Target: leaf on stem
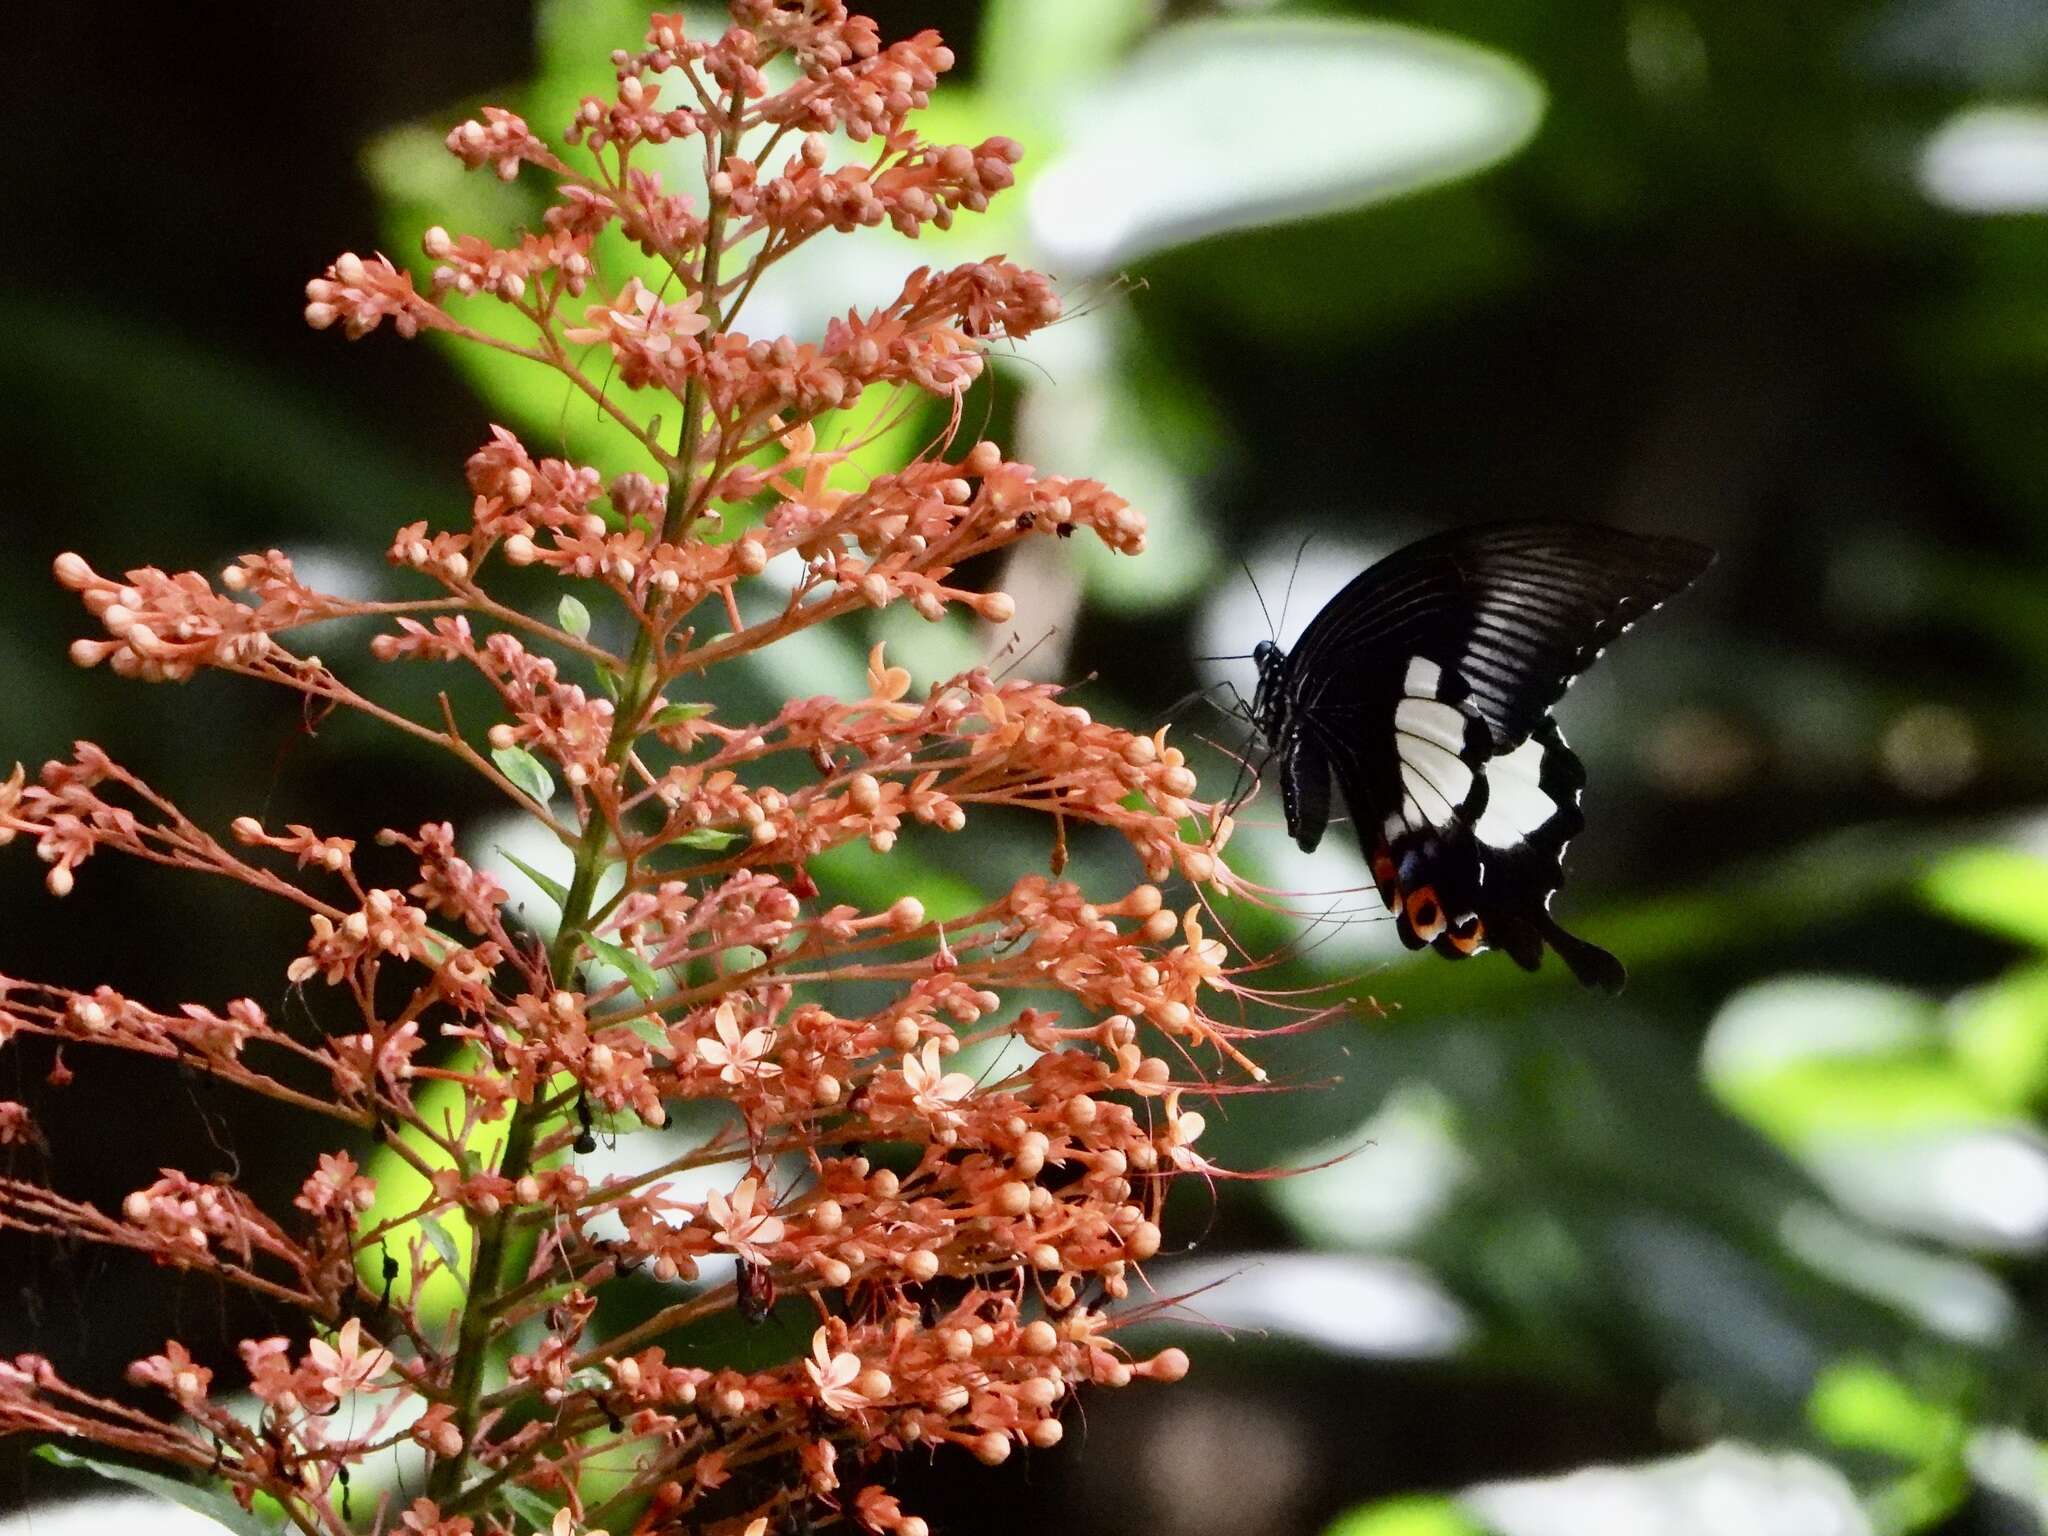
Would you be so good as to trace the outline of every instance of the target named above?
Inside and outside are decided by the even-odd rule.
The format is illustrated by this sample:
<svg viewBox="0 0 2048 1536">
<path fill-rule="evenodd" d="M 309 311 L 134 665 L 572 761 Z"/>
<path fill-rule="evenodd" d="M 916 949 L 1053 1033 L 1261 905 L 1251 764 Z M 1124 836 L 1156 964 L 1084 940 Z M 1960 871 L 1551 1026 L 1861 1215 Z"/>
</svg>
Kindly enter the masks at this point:
<svg viewBox="0 0 2048 1536">
<path fill-rule="evenodd" d="M 551 802 L 555 794 L 555 785 L 552 777 L 538 759 L 524 749 L 516 747 L 494 748 L 491 754 L 493 762 L 512 784 L 544 807 Z"/>
<path fill-rule="evenodd" d="M 597 959 L 621 972 L 638 995 L 644 1000 L 653 1000 L 661 990 L 660 980 L 648 963 L 637 954 L 624 947 L 587 934 L 583 941 Z"/>
<path fill-rule="evenodd" d="M 558 621 L 562 630 L 579 640 L 586 639 L 591 631 L 591 616 L 586 606 L 573 595 L 563 594 L 558 605 Z"/>
</svg>

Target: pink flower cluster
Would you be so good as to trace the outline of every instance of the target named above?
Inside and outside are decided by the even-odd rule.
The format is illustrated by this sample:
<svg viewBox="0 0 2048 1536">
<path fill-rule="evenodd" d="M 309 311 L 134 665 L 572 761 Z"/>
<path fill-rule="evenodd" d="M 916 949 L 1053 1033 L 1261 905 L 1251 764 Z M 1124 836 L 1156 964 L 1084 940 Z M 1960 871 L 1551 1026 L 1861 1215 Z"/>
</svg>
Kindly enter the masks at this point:
<svg viewBox="0 0 2048 1536">
<path fill-rule="evenodd" d="M 418 595 L 371 602 L 312 591 L 277 551 L 243 556 L 217 578 L 141 568 L 116 581 L 66 553 L 56 569 L 105 632 L 72 655 L 148 682 L 219 670 L 283 687 L 301 709 L 352 709 L 448 754 L 564 847 L 567 875 L 533 874 L 554 910 L 535 925 L 443 820 L 361 836 L 241 815 L 218 838 L 96 747 L 0 781 L 0 841 L 29 840 L 60 897 L 99 851 L 235 880 L 300 908 L 307 934 L 279 981 L 329 992 L 342 1017 L 324 1036 L 279 1028 L 254 1001 L 156 1007 L 118 993 L 0 978 L 0 1041 L 23 1033 L 178 1062 L 347 1128 L 275 1217 L 235 1186 L 170 1170 L 109 1213 L 16 1177 L 0 1179 L 0 1227 L 103 1244 L 259 1293 L 303 1322 L 212 1360 L 173 1340 L 130 1373 L 169 1404 L 158 1416 L 83 1393 L 35 1356 L 0 1366 L 0 1430 L 90 1440 L 278 1500 L 299 1529 L 342 1535 L 348 1470 L 400 1452 L 426 1460 L 425 1495 L 378 1518 L 420 1536 L 619 1528 L 747 1534 L 806 1510 L 905 1536 L 927 1531 L 873 1475 L 904 1449 L 960 1447 L 985 1464 L 1059 1444 L 1076 1392 L 1184 1375 L 1179 1349 L 1134 1358 L 1115 1337 L 1156 1254 L 1170 1179 L 1214 1175 L 1191 1099 L 1264 1083 L 1212 1002 L 1243 988 L 1204 908 L 1229 828 L 1168 738 L 1099 722 L 1052 687 L 976 669 L 920 683 L 873 644 L 864 691 L 742 711 L 727 680 L 769 646 L 903 602 L 927 619 L 1008 623 L 1015 605 L 962 572 L 1020 540 L 1087 532 L 1119 555 L 1143 550 L 1144 518 L 1107 488 L 949 440 L 888 472 L 857 474 L 841 413 L 878 387 L 958 401 L 995 343 L 1058 318 L 1050 280 L 1000 259 L 916 273 L 879 308 L 849 307 L 815 339 L 747 336 L 735 323 L 762 274 L 802 242 L 888 223 L 906 234 L 978 209 L 1013 183 L 1016 144 L 930 145 L 908 123 L 953 59 L 933 33 L 890 44 L 836 0 L 733 0 L 730 27 L 705 39 L 661 15 L 567 129 L 574 167 L 510 112 L 489 108 L 446 140 L 462 163 L 555 186 L 540 231 L 503 243 L 430 229 L 426 288 L 384 258 L 341 257 L 307 289 L 311 325 L 446 332 L 553 369 L 645 449 L 613 472 L 533 453 L 502 426 L 469 459 L 466 507 L 396 531 L 388 560 Z M 420 718 L 295 648 L 298 630 L 339 617 L 375 620 L 370 655 L 481 678 L 488 710 Z M 939 921 L 898 850 L 974 848 L 997 814 L 1040 818 L 1046 864 Z M 784 1307 L 809 1347 L 758 1370 L 721 1364 L 673 1336 L 720 1312 L 760 1319 Z M 1065 878 L 1069 837 L 1124 849 L 1127 875 L 1098 893 Z M 624 1172 L 580 1162 L 605 1138 L 668 1126 L 668 1139 Z M 683 193 L 634 157 L 650 144 L 693 147 L 702 175 Z M 563 583 L 545 618 L 503 594 L 514 567 Z M 883 895 L 833 890 L 838 851 L 880 862 Z M 608 1303 L 634 1272 L 674 1289 L 637 1318 Z M 603 270 L 598 235 L 615 223 L 646 258 L 636 271 Z M 37 1145 L 32 1109 L 4 1103 L 0 1146 Z M 462 302 L 502 305 L 526 334 L 460 320 Z"/>
</svg>

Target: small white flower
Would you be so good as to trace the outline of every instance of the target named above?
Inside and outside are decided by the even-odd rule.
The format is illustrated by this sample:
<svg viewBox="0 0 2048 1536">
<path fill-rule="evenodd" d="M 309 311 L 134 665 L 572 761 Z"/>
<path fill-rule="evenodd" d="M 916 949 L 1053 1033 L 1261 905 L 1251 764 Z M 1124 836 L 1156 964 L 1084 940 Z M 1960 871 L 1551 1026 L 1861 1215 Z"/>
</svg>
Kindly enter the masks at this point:
<svg viewBox="0 0 2048 1536">
<path fill-rule="evenodd" d="M 1184 1170 L 1195 1171 L 1210 1166 L 1205 1158 L 1193 1150 L 1193 1144 L 1205 1130 L 1206 1121 L 1202 1115 L 1193 1111 L 1182 1112 L 1179 1107 L 1181 1092 L 1177 1089 L 1168 1094 L 1165 1105 L 1167 1125 L 1166 1150 L 1169 1160 Z"/>
<path fill-rule="evenodd" d="M 751 1175 L 741 1181 L 730 1197 L 714 1192 L 705 1201 L 704 1216 L 716 1229 L 714 1241 L 733 1250 L 740 1260 L 763 1265 L 771 1261 L 760 1250 L 760 1246 L 779 1242 L 785 1234 L 785 1223 L 770 1211 L 756 1212 L 755 1206 L 759 1193 L 759 1179 Z"/>
<path fill-rule="evenodd" d="M 862 1363 L 858 1356 L 850 1352 L 831 1353 L 824 1328 L 814 1331 L 812 1358 L 803 1362 L 820 1402 L 830 1413 L 845 1414 L 867 1406 L 867 1399 L 852 1388 L 862 1372 Z"/>
<path fill-rule="evenodd" d="M 942 1073 L 939 1041 L 927 1038 L 918 1054 L 904 1054 L 901 1069 L 915 1106 L 922 1112 L 936 1119 L 950 1118 L 953 1106 L 970 1094 L 976 1083 L 970 1075 L 958 1072 Z"/>
<path fill-rule="evenodd" d="M 751 1077 L 764 1078 L 779 1075 L 782 1069 L 779 1065 L 763 1059 L 773 1047 L 774 1035 L 768 1028 L 760 1027 L 741 1032 L 735 1011 L 729 1001 L 720 1003 L 714 1015 L 716 1038 L 699 1040 L 696 1047 L 699 1058 L 720 1069 L 720 1079 L 737 1086 Z"/>
<path fill-rule="evenodd" d="M 394 1359 L 389 1351 L 374 1345 L 365 1351 L 362 1347 L 360 1319 L 350 1318 L 332 1344 L 320 1339 L 311 1340 L 308 1347 L 308 1361 L 322 1376 L 321 1385 L 337 1397 L 344 1397 L 353 1392 L 374 1390 L 373 1383 L 390 1369 Z"/>
</svg>

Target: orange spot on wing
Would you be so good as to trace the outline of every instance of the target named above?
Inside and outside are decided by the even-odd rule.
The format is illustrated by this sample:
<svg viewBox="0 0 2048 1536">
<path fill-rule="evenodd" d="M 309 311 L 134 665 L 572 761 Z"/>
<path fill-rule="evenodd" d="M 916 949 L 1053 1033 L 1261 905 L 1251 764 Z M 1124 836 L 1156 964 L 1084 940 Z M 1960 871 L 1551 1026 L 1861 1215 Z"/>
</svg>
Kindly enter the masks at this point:
<svg viewBox="0 0 2048 1536">
<path fill-rule="evenodd" d="M 1405 910 L 1408 922 L 1418 938 L 1427 943 L 1445 929 L 1446 922 L 1442 907 L 1432 887 L 1423 886 L 1405 895 Z"/>
<path fill-rule="evenodd" d="M 1461 954 L 1469 956 L 1475 953 L 1481 948 L 1484 938 L 1484 925 L 1475 917 L 1466 925 L 1449 929 L 1446 934 L 1449 943 Z"/>
<path fill-rule="evenodd" d="M 1398 910 L 1399 902 L 1398 872 L 1386 843 L 1382 841 L 1376 848 L 1371 861 L 1371 870 L 1379 895 L 1390 912 Z"/>
</svg>

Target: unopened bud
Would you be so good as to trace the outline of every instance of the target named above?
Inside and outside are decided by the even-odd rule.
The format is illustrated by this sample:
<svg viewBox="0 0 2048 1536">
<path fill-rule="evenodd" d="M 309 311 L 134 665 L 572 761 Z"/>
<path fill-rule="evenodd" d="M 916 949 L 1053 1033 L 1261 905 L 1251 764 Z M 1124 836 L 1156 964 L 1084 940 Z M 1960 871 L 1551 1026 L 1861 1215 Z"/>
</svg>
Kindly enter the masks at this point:
<svg viewBox="0 0 2048 1536">
<path fill-rule="evenodd" d="M 878 1368 L 871 1368 L 862 1372 L 853 1384 L 856 1391 L 871 1401 L 880 1401 L 890 1396 L 893 1390 L 893 1382 L 886 1372 Z"/>
<path fill-rule="evenodd" d="M 1159 1381 L 1171 1383 L 1185 1379 L 1191 1365 L 1184 1350 L 1174 1347 L 1162 1351 L 1139 1368 L 1139 1373 Z"/>
<path fill-rule="evenodd" d="M 1061 1394 L 1061 1385 L 1053 1377 L 1035 1376 L 1020 1383 L 1016 1393 L 1018 1400 L 1033 1408 L 1042 1410 L 1051 1406 Z"/>
<path fill-rule="evenodd" d="M 848 785 L 848 797 L 851 804 L 864 813 L 871 813 L 879 807 L 881 796 L 879 783 L 871 773 L 862 772 L 855 775 Z"/>
</svg>

